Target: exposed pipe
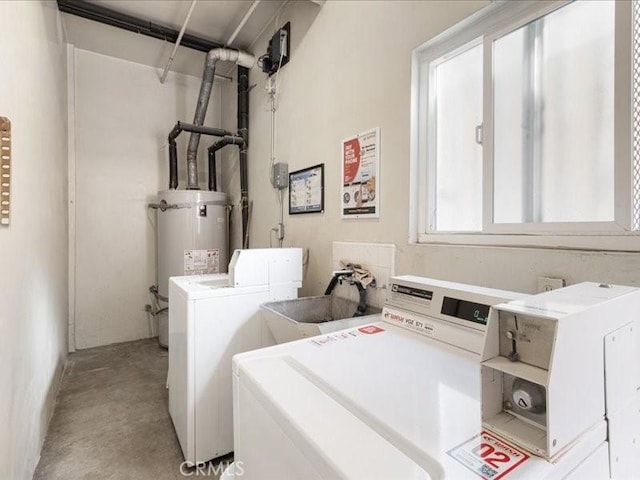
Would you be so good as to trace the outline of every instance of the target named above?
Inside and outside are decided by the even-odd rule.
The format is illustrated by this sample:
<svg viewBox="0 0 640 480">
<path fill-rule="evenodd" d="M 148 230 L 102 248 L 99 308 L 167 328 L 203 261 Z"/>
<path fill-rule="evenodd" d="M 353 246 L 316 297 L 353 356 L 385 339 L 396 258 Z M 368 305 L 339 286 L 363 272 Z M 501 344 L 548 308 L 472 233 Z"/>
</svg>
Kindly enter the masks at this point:
<svg viewBox="0 0 640 480">
<path fill-rule="evenodd" d="M 209 180 L 208 184 L 209 190 L 217 190 L 216 165 L 216 157 L 215 155 L 217 151 L 223 148 L 227 145 L 238 145 L 241 149 L 244 144 L 244 140 L 241 136 L 227 135 L 220 140 L 208 148 L 209 172 Z"/>
<path fill-rule="evenodd" d="M 206 59 L 200 91 L 198 98 L 193 124 L 198 127 L 203 125 L 213 85 L 216 65 L 218 61 L 230 61 L 238 64 L 239 66 L 249 68 L 254 65 L 254 57 L 247 53 L 236 50 L 221 48 L 217 48 L 208 52 Z M 187 189 L 194 190 L 198 190 L 197 151 L 200 139 L 200 133 L 194 132 L 190 136 L 187 154 Z"/>
<path fill-rule="evenodd" d="M 175 190 L 178 186 L 178 177 L 177 154 L 177 147 L 175 139 L 169 138 L 169 188 Z"/>
<path fill-rule="evenodd" d="M 249 209 L 248 186 L 248 168 L 247 161 L 249 138 L 249 78 L 249 69 L 245 66 L 238 66 L 237 120 L 238 134 L 243 138 L 244 142 L 240 149 L 239 157 L 240 173 L 241 205 L 243 244 L 248 246 L 249 242 L 248 230 L 249 226 Z"/>
<path fill-rule="evenodd" d="M 234 31 L 229 38 L 226 43 L 226 45 L 231 45 L 252 14 L 260 2 L 260 0 L 254 0 L 253 2 Z"/>
<path fill-rule="evenodd" d="M 249 228 L 250 224 L 250 220 L 252 213 L 252 209 L 253 203 L 254 202 L 250 201 L 247 208 L 247 228 L 243 241 L 243 248 L 248 250 L 249 246 L 249 234 L 250 232 Z"/>
<path fill-rule="evenodd" d="M 169 189 L 177 189 L 178 185 L 178 175 L 177 152 L 177 148 L 176 139 L 182 131 L 192 132 L 225 138 L 237 138 L 242 141 L 241 137 L 234 137 L 232 133 L 223 129 L 212 127 L 198 126 L 178 121 L 171 131 L 168 136 L 169 148 Z"/>
<path fill-rule="evenodd" d="M 216 159 L 216 151 L 209 147 L 208 154 L 208 187 L 209 191 L 217 191 L 217 182 Z"/>
<path fill-rule="evenodd" d="M 177 30 L 129 15 L 118 12 L 102 6 L 98 4 L 88 2 L 84 0 L 57 0 L 59 11 L 71 14 L 147 36 L 173 43 L 177 41 L 179 34 Z M 181 41 L 181 46 L 203 52 L 207 52 L 223 46 L 220 43 L 207 40 L 185 33 Z"/>
<path fill-rule="evenodd" d="M 199 126 L 183 122 L 178 121 L 172 130 L 169 135 L 169 140 L 175 139 L 182 131 L 190 132 L 194 132 L 218 137 L 233 136 L 232 133 L 224 129 L 212 127 Z"/>
<path fill-rule="evenodd" d="M 161 76 L 160 83 L 164 84 L 168 71 L 173 61 L 176 54 L 178 48 L 185 33 L 186 28 L 195 7 L 197 0 L 192 0 L 191 4 L 181 29 L 168 61 L 165 67 Z"/>
<path fill-rule="evenodd" d="M 217 58 L 211 58 L 207 55 L 201 86 L 193 122 L 194 125 L 199 126 L 203 125 L 212 89 Z M 198 181 L 197 162 L 197 151 L 200 139 L 200 133 L 191 133 L 187 151 L 187 189 L 199 189 Z"/>
<path fill-rule="evenodd" d="M 221 149 L 227 145 L 234 145 L 243 146 L 244 142 L 244 138 L 240 136 L 234 135 L 226 135 L 220 140 L 214 144 L 209 147 L 209 150 L 217 151 Z"/>
</svg>

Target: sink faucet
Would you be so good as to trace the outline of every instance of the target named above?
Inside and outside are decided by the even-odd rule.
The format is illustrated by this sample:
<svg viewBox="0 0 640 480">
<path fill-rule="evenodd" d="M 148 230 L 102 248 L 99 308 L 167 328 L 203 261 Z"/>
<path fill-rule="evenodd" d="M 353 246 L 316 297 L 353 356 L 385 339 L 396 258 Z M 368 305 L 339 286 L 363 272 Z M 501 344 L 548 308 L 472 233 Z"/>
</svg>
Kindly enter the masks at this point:
<svg viewBox="0 0 640 480">
<path fill-rule="evenodd" d="M 348 278 L 352 281 L 354 280 L 353 278 L 355 271 L 351 269 L 344 269 L 342 270 L 337 270 L 332 273 L 332 277 L 329 284 L 326 289 L 324 295 L 330 295 L 336 286 L 338 282 L 344 278 Z"/>
<path fill-rule="evenodd" d="M 366 300 L 366 289 L 362 282 L 356 279 L 355 274 L 355 270 L 351 269 L 336 270 L 332 273 L 332 277 L 324 295 L 330 295 L 335 288 L 339 281 L 341 283 L 345 279 L 348 283 L 357 287 L 359 294 L 359 301 L 357 309 L 353 316 L 356 317 L 365 315 L 367 307 Z M 370 284 L 373 288 L 375 285 L 375 278 Z"/>
</svg>

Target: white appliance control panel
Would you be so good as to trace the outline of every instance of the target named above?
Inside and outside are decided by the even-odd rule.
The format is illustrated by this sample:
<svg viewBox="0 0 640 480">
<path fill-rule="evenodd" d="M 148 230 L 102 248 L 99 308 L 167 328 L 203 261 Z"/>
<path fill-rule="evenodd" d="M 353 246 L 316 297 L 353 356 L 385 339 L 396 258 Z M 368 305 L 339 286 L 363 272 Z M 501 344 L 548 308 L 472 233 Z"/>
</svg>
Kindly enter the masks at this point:
<svg viewBox="0 0 640 480">
<path fill-rule="evenodd" d="M 382 315 L 384 321 L 480 355 L 485 353 L 487 334 L 492 323 L 491 306 L 524 297 L 524 294 L 413 276 L 400 276 L 391 278 L 390 289 Z"/>
</svg>

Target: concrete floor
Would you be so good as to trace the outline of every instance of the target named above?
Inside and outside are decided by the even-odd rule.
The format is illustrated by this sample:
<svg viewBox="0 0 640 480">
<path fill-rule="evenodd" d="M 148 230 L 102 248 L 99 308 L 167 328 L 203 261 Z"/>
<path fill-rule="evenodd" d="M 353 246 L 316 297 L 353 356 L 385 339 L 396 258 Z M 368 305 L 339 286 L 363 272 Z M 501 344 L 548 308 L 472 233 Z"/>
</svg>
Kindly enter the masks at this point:
<svg viewBox="0 0 640 480">
<path fill-rule="evenodd" d="M 181 473 L 182 453 L 168 413 L 168 391 L 165 387 L 168 358 L 167 351 L 159 348 L 156 340 L 150 339 L 82 350 L 69 355 L 67 367 L 34 480 L 117 479 L 150 479 L 159 480 L 188 478 Z M 210 478 L 219 478 L 213 472 L 220 471 L 212 468 Z"/>
</svg>

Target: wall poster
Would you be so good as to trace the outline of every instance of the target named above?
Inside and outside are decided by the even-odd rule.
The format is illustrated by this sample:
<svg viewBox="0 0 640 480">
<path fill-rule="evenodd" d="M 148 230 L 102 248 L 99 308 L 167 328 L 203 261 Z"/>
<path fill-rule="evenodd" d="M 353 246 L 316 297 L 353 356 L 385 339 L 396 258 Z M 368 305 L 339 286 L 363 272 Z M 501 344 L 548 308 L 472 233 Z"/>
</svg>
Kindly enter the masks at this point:
<svg viewBox="0 0 640 480">
<path fill-rule="evenodd" d="M 315 166 L 301 170 L 289 173 L 289 214 L 318 213 L 324 212 L 324 164 L 320 164 Z"/>
<path fill-rule="evenodd" d="M 184 250 L 184 275 L 192 275 L 215 274 L 219 273 L 219 249 L 202 249 L 200 250 Z"/>
<path fill-rule="evenodd" d="M 342 161 L 341 192 L 342 218 L 379 218 L 379 185 L 380 137 L 380 128 L 375 128 L 341 141 Z"/>
</svg>

